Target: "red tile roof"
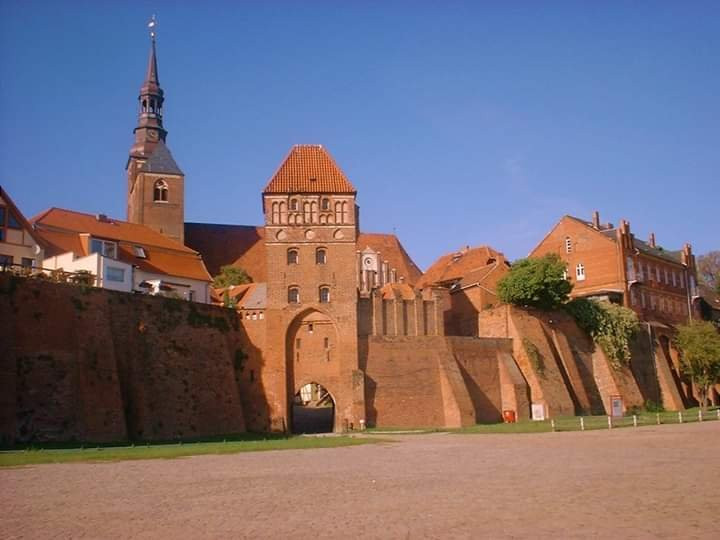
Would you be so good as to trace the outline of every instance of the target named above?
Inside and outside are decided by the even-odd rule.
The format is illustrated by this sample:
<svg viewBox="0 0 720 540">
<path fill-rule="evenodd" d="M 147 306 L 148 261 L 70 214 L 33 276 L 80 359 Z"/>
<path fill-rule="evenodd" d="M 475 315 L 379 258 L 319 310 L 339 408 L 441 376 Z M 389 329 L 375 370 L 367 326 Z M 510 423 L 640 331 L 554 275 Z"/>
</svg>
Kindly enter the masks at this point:
<svg viewBox="0 0 720 540">
<path fill-rule="evenodd" d="M 501 259 L 505 260 L 503 254 L 488 246 L 480 246 L 473 248 L 467 247 L 459 251 L 443 255 L 432 264 L 418 282 L 418 287 L 422 288 L 430 285 L 443 284 L 461 280 Z"/>
<path fill-rule="evenodd" d="M 185 241 L 187 245 L 201 253 L 210 274 L 214 276 L 219 274 L 221 266 L 231 265 L 244 269 L 254 282 L 263 282 L 267 281 L 266 254 L 264 242 L 264 227 L 193 223 L 185 223 Z"/>
<path fill-rule="evenodd" d="M 100 219 L 96 216 L 64 209 L 52 208 L 31 219 L 38 234 L 48 245 L 46 256 L 57 255 L 68 252 L 72 252 L 79 256 L 89 255 L 86 243 L 82 241 L 81 235 L 88 234 L 92 237 L 118 242 L 118 259 L 138 267 L 144 271 L 210 282 L 211 279 L 199 254 L 195 251 L 145 226 L 104 217 Z M 137 257 L 134 251 L 134 246 L 140 246 L 145 250 L 146 258 Z"/>
<path fill-rule="evenodd" d="M 295 145 L 270 180 L 265 188 L 264 193 L 345 193 L 352 194 L 356 193 L 356 189 L 341 170 L 327 151 L 320 145 Z"/>
<path fill-rule="evenodd" d="M 356 244 L 358 250 L 362 251 L 368 247 L 374 251 L 379 252 L 381 261 L 387 260 L 389 265 L 390 269 L 395 268 L 397 272 L 397 279 L 404 278 L 405 283 L 412 285 L 416 284 L 422 276 L 422 272 L 417 266 L 408 254 L 396 236 L 392 234 L 368 233 L 359 233 Z"/>
</svg>

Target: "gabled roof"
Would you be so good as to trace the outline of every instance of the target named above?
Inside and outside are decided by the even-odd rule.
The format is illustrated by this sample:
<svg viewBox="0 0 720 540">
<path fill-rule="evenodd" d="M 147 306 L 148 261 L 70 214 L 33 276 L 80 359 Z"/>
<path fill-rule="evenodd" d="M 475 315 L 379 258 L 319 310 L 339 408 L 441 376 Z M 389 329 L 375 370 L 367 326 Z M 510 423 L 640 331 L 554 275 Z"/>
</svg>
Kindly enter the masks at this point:
<svg viewBox="0 0 720 540">
<path fill-rule="evenodd" d="M 461 280 L 473 273 L 487 267 L 493 263 L 505 259 L 503 254 L 488 246 L 480 246 L 473 248 L 466 247 L 462 250 L 444 255 L 437 259 L 428 269 L 418 282 L 417 286 L 423 288 L 430 285 L 446 284 Z"/>
<path fill-rule="evenodd" d="M 144 172 L 166 174 L 184 175 L 172 156 L 170 151 L 163 141 L 159 141 L 149 158 L 143 165 L 141 170 Z"/>
<path fill-rule="evenodd" d="M 356 244 L 358 250 L 362 251 L 367 248 L 380 253 L 380 259 L 384 261 L 388 261 L 389 267 L 396 269 L 398 280 L 404 277 L 404 282 L 410 285 L 416 284 L 423 274 L 406 251 L 395 234 L 368 233 L 359 233 Z"/>
<path fill-rule="evenodd" d="M 213 299 L 217 302 L 222 304 L 224 302 L 225 292 L 227 292 L 228 298 L 235 301 L 236 308 L 249 310 L 258 309 L 265 309 L 267 305 L 267 283 L 249 283 L 223 288 L 213 288 L 212 293 Z"/>
<path fill-rule="evenodd" d="M 200 256 L 197 252 L 143 225 L 57 208 L 52 208 L 31 219 L 38 233 L 45 241 L 48 246 L 46 256 L 52 256 L 70 252 L 79 257 L 89 255 L 87 242 L 83 242 L 83 235 L 117 242 L 118 248 L 117 259 L 149 272 L 210 282 L 210 277 Z M 138 257 L 135 252 L 135 246 L 143 247 L 146 257 Z"/>
<path fill-rule="evenodd" d="M 244 269 L 255 283 L 267 281 L 266 252 L 264 242 L 264 227 L 237 225 L 193 223 L 185 223 L 185 241 L 187 245 L 201 253 L 209 272 L 214 276 L 219 274 L 221 266 L 231 265 Z"/>
<path fill-rule="evenodd" d="M 276 172 L 271 178 L 265 188 L 264 193 L 339 193 L 356 194 L 356 189 L 337 165 L 325 148 L 320 145 L 295 145 L 291 150 Z"/>
<path fill-rule="evenodd" d="M 24 215 L 15 204 L 9 194 L 6 192 L 0 184 L 0 197 L 5 203 L 24 229 L 37 243 L 43 247 L 47 247 L 42 237 L 36 233 L 31 223 L 26 219 Z"/>
</svg>

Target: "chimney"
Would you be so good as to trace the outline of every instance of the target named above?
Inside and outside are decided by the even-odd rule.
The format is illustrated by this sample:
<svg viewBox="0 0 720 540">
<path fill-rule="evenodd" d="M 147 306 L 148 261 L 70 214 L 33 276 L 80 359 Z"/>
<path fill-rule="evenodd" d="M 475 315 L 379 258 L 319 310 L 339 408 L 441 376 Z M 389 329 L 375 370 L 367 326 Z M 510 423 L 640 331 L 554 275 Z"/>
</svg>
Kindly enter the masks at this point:
<svg viewBox="0 0 720 540">
<path fill-rule="evenodd" d="M 96 216 L 96 220 L 99 222 L 105 223 L 109 223 L 110 221 L 107 216 L 108 215 L 102 214 L 97 214 Z"/>
<path fill-rule="evenodd" d="M 600 218 L 599 211 L 595 210 L 593 213 L 592 220 L 592 227 L 598 230 L 600 229 Z"/>
<path fill-rule="evenodd" d="M 654 233 L 651 232 L 649 238 L 648 243 L 650 247 L 655 248 L 656 246 L 655 236 Z"/>
</svg>

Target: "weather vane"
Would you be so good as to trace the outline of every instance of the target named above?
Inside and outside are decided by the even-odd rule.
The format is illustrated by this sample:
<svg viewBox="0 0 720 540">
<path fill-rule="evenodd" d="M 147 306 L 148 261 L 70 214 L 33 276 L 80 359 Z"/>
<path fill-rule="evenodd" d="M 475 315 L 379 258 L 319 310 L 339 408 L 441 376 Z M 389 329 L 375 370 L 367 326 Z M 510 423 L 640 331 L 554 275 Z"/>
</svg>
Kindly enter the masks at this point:
<svg viewBox="0 0 720 540">
<path fill-rule="evenodd" d="M 157 25 L 156 16 L 153 14 L 149 22 L 148 21 L 148 26 L 151 39 L 154 41 L 156 37 L 156 29 Z"/>
</svg>

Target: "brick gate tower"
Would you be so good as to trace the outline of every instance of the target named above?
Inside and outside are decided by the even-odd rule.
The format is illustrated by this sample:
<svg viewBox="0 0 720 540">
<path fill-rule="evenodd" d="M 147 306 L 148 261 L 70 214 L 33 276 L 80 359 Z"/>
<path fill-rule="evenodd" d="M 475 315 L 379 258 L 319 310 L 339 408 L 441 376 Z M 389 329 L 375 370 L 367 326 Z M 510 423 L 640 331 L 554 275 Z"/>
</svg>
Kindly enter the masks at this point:
<svg viewBox="0 0 720 540">
<path fill-rule="evenodd" d="M 163 127 L 162 109 L 164 101 L 164 93 L 159 84 L 156 50 L 155 19 L 149 22 L 151 42 L 150 54 L 145 79 L 141 87 L 138 99 L 139 105 L 137 126 L 134 130 L 135 141 L 131 148 L 126 166 L 128 182 L 127 220 L 133 223 L 143 224 L 164 234 L 184 244 L 184 175 L 174 160 L 166 144 L 167 131 Z"/>
<path fill-rule="evenodd" d="M 334 430 L 338 431 L 364 418 L 364 376 L 358 369 L 356 247 L 358 232 L 356 190 L 325 149 L 319 145 L 295 145 L 263 191 L 267 264 L 267 335 L 278 337 L 268 341 L 266 353 L 267 366 L 277 377 L 273 385 L 276 389 L 274 418 L 284 418 L 285 429 L 293 430 L 293 400 L 302 387 L 313 383 L 323 387 L 334 401 Z"/>
</svg>

